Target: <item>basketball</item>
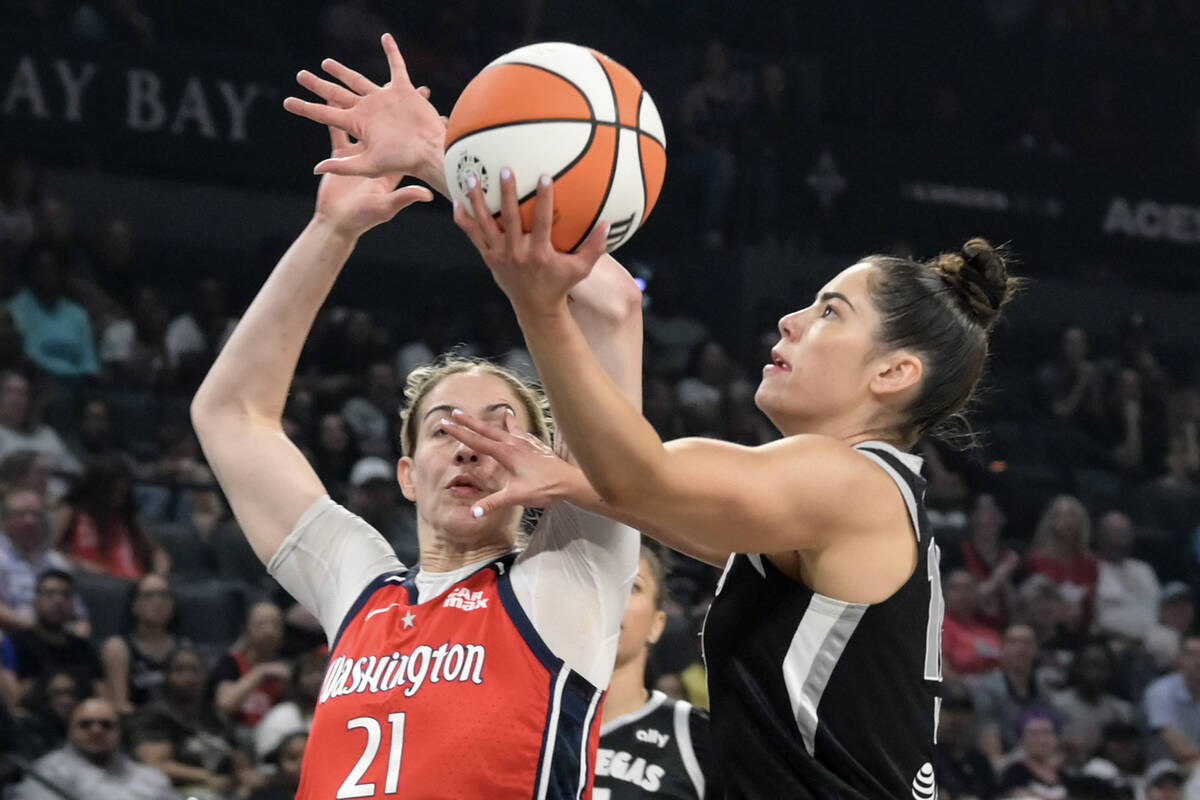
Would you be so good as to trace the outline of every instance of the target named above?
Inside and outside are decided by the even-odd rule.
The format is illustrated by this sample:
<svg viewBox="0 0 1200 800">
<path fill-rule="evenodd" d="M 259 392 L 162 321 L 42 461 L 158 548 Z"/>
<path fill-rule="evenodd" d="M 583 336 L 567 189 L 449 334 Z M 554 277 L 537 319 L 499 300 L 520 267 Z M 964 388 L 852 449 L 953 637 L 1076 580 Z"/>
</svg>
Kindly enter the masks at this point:
<svg viewBox="0 0 1200 800">
<path fill-rule="evenodd" d="M 449 116 L 444 167 L 451 196 L 470 211 L 466 182 L 473 175 L 479 182 L 490 213 L 498 216 L 501 205 L 500 170 L 506 166 L 514 171 L 524 230 L 531 228 L 537 183 L 542 174 L 555 179 L 552 243 L 560 251 L 574 251 L 597 225 L 609 222 L 608 248 L 610 252 L 629 240 L 650 215 L 662 188 L 666 163 L 665 132 L 655 104 L 633 73 L 603 54 L 569 43 L 541 43 L 521 47 L 491 62 L 467 85 Z"/>
</svg>

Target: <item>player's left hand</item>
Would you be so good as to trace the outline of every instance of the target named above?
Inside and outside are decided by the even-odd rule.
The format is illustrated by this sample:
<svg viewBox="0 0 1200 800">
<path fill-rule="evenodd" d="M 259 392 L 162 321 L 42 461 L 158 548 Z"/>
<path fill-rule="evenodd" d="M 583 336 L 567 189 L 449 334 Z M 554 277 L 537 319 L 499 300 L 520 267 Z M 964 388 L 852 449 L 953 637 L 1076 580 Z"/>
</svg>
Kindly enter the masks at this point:
<svg viewBox="0 0 1200 800">
<path fill-rule="evenodd" d="M 456 204 L 453 217 L 478 250 L 498 283 L 520 314 L 524 310 L 537 312 L 551 309 L 565 301 L 571 288 L 586 277 L 606 250 L 607 225 L 598 226 L 573 253 L 559 252 L 551 242 L 554 183 L 545 175 L 539 180 L 531 230 L 527 234 L 523 229 L 514 176 L 511 169 L 503 168 L 500 174 L 502 228 L 488 211 L 479 182 L 472 178 L 468 194 L 472 213 L 460 204 Z"/>
<path fill-rule="evenodd" d="M 476 518 L 491 515 L 500 510 L 513 507 L 546 507 L 569 496 L 571 488 L 587 482 L 580 470 L 557 455 L 551 447 L 533 435 L 510 426 L 511 415 L 505 415 L 502 427 L 488 424 L 461 410 L 455 410 L 450 417 L 442 421 L 443 430 L 475 451 L 495 459 L 509 474 L 509 480 L 503 488 L 479 500 L 472 509 Z"/>
</svg>

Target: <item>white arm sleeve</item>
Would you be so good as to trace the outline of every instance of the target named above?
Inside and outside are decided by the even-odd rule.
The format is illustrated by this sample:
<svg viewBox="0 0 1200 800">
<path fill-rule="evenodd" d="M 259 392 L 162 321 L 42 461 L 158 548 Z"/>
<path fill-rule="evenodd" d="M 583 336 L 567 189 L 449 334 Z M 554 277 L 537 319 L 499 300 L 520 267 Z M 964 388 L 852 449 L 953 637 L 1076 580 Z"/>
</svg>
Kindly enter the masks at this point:
<svg viewBox="0 0 1200 800">
<path fill-rule="evenodd" d="M 331 645 L 345 617 L 364 588 L 378 575 L 404 568 L 392 548 L 382 536 L 366 522 L 326 496 L 321 496 L 307 509 L 268 564 L 268 570 L 290 594 L 318 619 Z"/>
<path fill-rule="evenodd" d="M 613 672 L 621 621 L 629 599 L 640 556 L 640 534 L 636 530 L 563 502 L 547 509 L 532 536 L 529 547 L 522 552 L 513 566 L 511 577 L 514 594 L 532 624 L 551 651 L 596 687 L 606 688 Z"/>
</svg>

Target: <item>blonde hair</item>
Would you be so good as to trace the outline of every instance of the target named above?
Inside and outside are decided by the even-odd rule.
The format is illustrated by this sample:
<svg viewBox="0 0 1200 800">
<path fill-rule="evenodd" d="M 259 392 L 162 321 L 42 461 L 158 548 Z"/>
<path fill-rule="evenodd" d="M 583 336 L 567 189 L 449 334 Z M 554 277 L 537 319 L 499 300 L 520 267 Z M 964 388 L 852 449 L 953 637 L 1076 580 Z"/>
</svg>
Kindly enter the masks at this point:
<svg viewBox="0 0 1200 800">
<path fill-rule="evenodd" d="M 1051 552 L 1055 550 L 1057 541 L 1054 520 L 1056 509 L 1060 504 L 1068 506 L 1081 516 L 1079 548 L 1085 549 L 1089 546 L 1091 537 L 1091 521 L 1089 513 L 1084 504 L 1076 497 L 1066 494 L 1060 494 L 1051 499 L 1042 512 L 1035 529 L 1032 544 L 1034 550 L 1040 552 Z"/>
<path fill-rule="evenodd" d="M 416 450 L 417 430 L 416 413 L 425 397 L 444 379 L 453 375 L 469 373 L 492 375 L 506 382 L 530 417 L 531 433 L 547 444 L 552 442 L 553 426 L 548 401 L 540 386 L 526 381 L 513 372 L 484 359 L 452 355 L 443 355 L 434 362 L 414 369 L 407 377 L 404 391 L 405 403 L 400 412 L 401 424 L 401 444 L 403 456 L 412 456 Z"/>
</svg>

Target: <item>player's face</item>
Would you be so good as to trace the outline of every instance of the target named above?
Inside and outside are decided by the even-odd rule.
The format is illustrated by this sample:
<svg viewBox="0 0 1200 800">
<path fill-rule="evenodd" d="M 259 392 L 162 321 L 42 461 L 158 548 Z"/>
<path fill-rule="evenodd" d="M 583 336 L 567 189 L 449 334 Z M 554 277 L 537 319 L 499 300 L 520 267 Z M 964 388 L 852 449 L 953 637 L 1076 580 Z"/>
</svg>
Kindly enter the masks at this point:
<svg viewBox="0 0 1200 800">
<path fill-rule="evenodd" d="M 416 504 L 420 521 L 445 535 L 478 534 L 482 529 L 470 510 L 478 500 L 503 488 L 508 479 L 508 472 L 491 457 L 479 453 L 447 434 L 441 427 L 440 420 L 449 417 L 454 408 L 461 409 L 491 425 L 502 426 L 507 416 L 510 430 L 530 431 L 531 421 L 524 405 L 504 379 L 488 373 L 466 372 L 452 375 L 442 380 L 426 395 L 417 411 L 415 448 L 413 454 L 401 460 L 399 478 L 404 495 Z M 515 532 L 521 509 L 513 509 L 507 514 L 488 515 L 494 525 L 507 532 Z"/>
<path fill-rule="evenodd" d="M 617 658 L 617 666 L 627 663 L 646 651 L 660 636 L 666 621 L 665 613 L 657 608 L 658 594 L 662 587 L 658 586 L 652 568 L 647 560 L 642 558 L 635 578 L 629 603 L 622 619 Z"/>
<path fill-rule="evenodd" d="M 876 353 L 874 335 L 879 319 L 869 296 L 868 278 L 874 267 L 862 262 L 843 271 L 821 289 L 812 305 L 787 315 L 779 321 L 781 339 L 772 351 L 772 363 L 766 366 L 754 400 L 784 434 L 816 432 L 838 435 L 839 431 L 829 429 L 831 424 L 869 399 L 872 361 Z"/>
</svg>

